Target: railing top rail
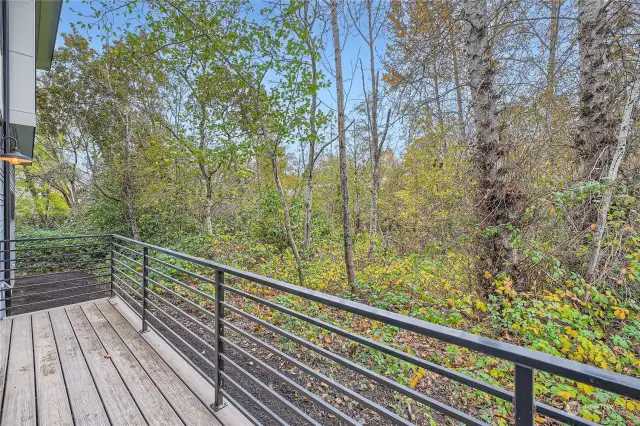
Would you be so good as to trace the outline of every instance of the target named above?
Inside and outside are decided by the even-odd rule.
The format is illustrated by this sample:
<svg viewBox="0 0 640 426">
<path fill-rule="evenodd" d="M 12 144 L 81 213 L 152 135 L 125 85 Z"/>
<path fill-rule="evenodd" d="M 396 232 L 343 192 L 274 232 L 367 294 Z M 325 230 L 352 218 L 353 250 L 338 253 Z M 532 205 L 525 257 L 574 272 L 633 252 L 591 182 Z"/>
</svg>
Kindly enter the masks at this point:
<svg viewBox="0 0 640 426">
<path fill-rule="evenodd" d="M 208 260 L 114 234 L 114 238 L 144 247 L 223 272 L 244 279 L 330 306 L 390 325 L 469 349 L 477 351 L 525 366 L 581 382 L 591 384 L 601 389 L 640 399 L 640 379 L 610 371 L 496 340 L 399 314 L 284 282 Z"/>
<path fill-rule="evenodd" d="M 68 236 L 48 237 L 36 238 L 38 237 L 32 238 L 21 238 L 5 240 L 0 240 L 0 243 L 13 242 L 27 242 L 44 241 L 65 240 L 78 239 L 99 238 L 112 237 L 115 235 L 109 234 L 98 234 L 94 235 L 80 235 Z"/>
</svg>

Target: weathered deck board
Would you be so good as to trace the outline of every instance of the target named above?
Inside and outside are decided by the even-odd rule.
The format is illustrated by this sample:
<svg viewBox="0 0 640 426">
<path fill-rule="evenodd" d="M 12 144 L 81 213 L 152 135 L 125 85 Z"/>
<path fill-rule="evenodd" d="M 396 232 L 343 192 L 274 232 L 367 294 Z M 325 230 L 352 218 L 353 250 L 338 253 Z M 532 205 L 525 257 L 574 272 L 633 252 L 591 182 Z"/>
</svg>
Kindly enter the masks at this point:
<svg viewBox="0 0 640 426">
<path fill-rule="evenodd" d="M 66 313 L 62 307 L 49 312 L 60 359 L 66 383 L 68 394 L 76 425 L 81 426 L 101 426 L 110 424 L 101 400 Z"/>
<path fill-rule="evenodd" d="M 75 306 L 66 310 L 68 316 L 74 330 L 83 353 L 93 377 L 110 420 L 113 425 L 146 425 L 147 423 L 141 413 L 110 358 L 105 357 L 106 353 L 102 345 L 80 306 Z"/>
<path fill-rule="evenodd" d="M 10 344 L 11 331 L 12 319 L 5 319 L 0 321 L 0 405 L 3 398 L 4 390 Z"/>
<path fill-rule="evenodd" d="M 214 401 L 214 387 L 210 385 L 207 381 L 188 364 L 160 337 L 154 332 L 149 332 L 138 336 L 146 341 L 149 345 L 171 369 L 197 397 L 204 404 L 208 406 L 212 405 Z M 223 425 L 236 426 L 252 426 L 252 423 L 234 407 L 227 403 L 226 407 L 216 412 L 215 415 L 217 421 Z M 120 301 L 117 301 L 111 306 L 116 309 L 129 324 L 140 324 L 140 319 L 126 304 Z M 97 303 L 102 308 L 103 304 L 107 303 L 111 305 L 110 301 L 102 300 Z"/>
<path fill-rule="evenodd" d="M 37 420 L 33 352 L 31 317 L 16 317 L 13 321 L 11 341 L 7 371 L 4 401 L 2 413 L 2 424 L 7 426 L 26 425 L 36 425 Z"/>
<path fill-rule="evenodd" d="M 38 420 L 39 424 L 55 426 L 69 425 L 73 424 L 73 420 L 62 371 L 51 324 L 48 313 L 42 312 L 32 316 L 36 385 Z"/>
<path fill-rule="evenodd" d="M 111 304 L 105 300 L 96 301 L 97 306 L 131 351 L 139 359 L 144 360 L 143 366 L 158 388 L 173 405 L 185 424 L 190 425 L 215 425 L 219 424 L 214 417 L 183 382 L 132 326 Z"/>
<path fill-rule="evenodd" d="M 153 331 L 141 335 L 138 331 L 140 321 L 129 308 L 115 307 L 106 298 L 33 313 L 16 315 L 0 321 L 0 402 L 3 406 L 0 415 L 0 426 L 28 425 L 79 426 L 144 425 L 231 426 L 243 426 L 251 424 L 234 407 L 229 406 L 215 413 L 209 408 L 214 393 L 212 387 Z"/>
<path fill-rule="evenodd" d="M 164 425 L 168 426 L 184 424 L 178 416 L 135 357 L 98 309 L 95 304 L 85 304 L 82 308 L 105 349 L 109 354 L 113 363 L 118 371 L 145 418 L 151 425 Z"/>
</svg>

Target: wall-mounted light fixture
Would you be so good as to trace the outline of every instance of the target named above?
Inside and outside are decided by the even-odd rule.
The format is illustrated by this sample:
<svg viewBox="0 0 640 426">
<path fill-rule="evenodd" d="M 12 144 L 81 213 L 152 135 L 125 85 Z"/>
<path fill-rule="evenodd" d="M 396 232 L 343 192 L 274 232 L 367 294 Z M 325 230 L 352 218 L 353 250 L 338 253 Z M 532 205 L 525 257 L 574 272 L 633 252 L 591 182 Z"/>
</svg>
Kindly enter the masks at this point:
<svg viewBox="0 0 640 426">
<path fill-rule="evenodd" d="M 11 147 L 9 152 L 7 153 L 0 154 L 0 161 L 5 161 L 11 164 L 16 165 L 27 165 L 32 164 L 33 160 L 29 157 L 20 153 L 17 141 L 14 137 L 8 136 L 2 139 L 2 145 L 4 145 L 6 139 L 8 139 Z"/>
</svg>

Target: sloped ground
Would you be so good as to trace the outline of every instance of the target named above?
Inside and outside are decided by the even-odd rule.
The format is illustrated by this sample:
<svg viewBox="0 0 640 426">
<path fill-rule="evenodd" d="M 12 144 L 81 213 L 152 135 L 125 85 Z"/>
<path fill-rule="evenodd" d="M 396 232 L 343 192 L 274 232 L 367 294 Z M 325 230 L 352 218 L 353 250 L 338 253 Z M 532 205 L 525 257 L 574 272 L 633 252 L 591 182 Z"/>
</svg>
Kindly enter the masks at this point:
<svg viewBox="0 0 640 426">
<path fill-rule="evenodd" d="M 109 278 L 100 275 L 108 274 L 108 269 L 92 271 L 77 270 L 42 276 L 24 277 L 17 276 L 14 285 L 11 298 L 11 308 L 9 312 L 10 316 L 21 314 L 77 303 L 104 297 L 108 295 L 110 290 Z"/>
</svg>

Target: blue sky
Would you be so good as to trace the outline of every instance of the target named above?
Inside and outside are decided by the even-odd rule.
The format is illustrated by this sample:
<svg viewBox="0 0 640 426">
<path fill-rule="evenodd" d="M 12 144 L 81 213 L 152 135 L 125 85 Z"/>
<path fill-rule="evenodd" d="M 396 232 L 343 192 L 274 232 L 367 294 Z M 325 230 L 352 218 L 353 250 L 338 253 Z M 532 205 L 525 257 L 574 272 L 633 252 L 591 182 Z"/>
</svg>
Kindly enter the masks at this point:
<svg viewBox="0 0 640 426">
<path fill-rule="evenodd" d="M 345 88 L 347 113 L 364 99 L 361 77 L 361 72 L 358 65 L 359 57 L 365 65 L 365 79 L 369 72 L 366 65 L 369 61 L 368 47 L 354 29 L 343 27 L 341 31 L 341 38 L 345 40 L 342 58 L 343 66 L 343 75 Z M 63 5 L 59 30 L 59 34 L 71 32 L 73 23 L 80 23 L 82 14 L 91 14 L 91 9 L 89 5 L 81 0 L 67 0 Z M 325 110 L 335 108 L 335 85 L 332 81 L 331 87 L 321 90 L 319 97 Z M 332 40 L 329 33 L 327 40 L 327 44 L 322 64 L 333 68 L 334 62 Z M 101 46 L 101 41 L 96 35 L 79 28 L 82 34 L 91 38 L 93 47 L 98 51 Z M 378 56 L 384 55 L 386 48 L 386 43 L 385 39 L 380 39 L 376 47 Z M 323 70 L 329 79 L 333 80 L 332 70 Z M 263 6 L 256 0 L 253 7 L 258 10 Z M 57 38 L 57 46 L 63 44 L 62 36 Z M 377 66 L 382 74 L 383 68 L 379 58 Z M 367 79 L 367 87 L 371 84 Z"/>
</svg>

